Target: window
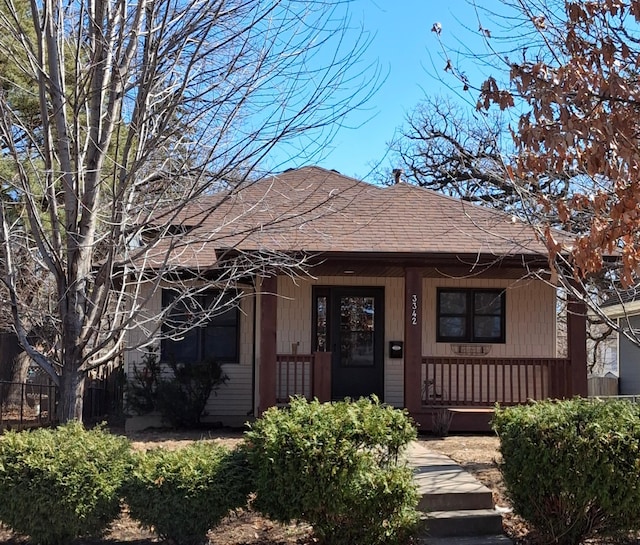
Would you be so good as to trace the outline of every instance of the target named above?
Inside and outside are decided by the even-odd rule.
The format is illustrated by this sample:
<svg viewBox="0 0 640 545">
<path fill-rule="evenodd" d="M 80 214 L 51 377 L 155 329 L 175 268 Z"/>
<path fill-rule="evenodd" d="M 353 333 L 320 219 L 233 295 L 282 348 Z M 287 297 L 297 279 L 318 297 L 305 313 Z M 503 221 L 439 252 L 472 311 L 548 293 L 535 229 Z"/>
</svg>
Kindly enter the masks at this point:
<svg viewBox="0 0 640 545">
<path fill-rule="evenodd" d="M 314 288 L 313 294 L 314 304 L 314 311 L 312 317 L 313 322 L 312 327 L 315 334 L 312 344 L 314 351 L 324 352 L 329 351 L 328 310 L 328 305 L 329 291 L 324 288 Z"/>
<path fill-rule="evenodd" d="M 439 289 L 437 293 L 437 342 L 478 342 L 505 343 L 505 294 L 503 290 L 473 289 Z"/>
<path fill-rule="evenodd" d="M 209 358 L 221 363 L 239 363 L 239 311 L 237 307 L 236 294 L 222 294 L 218 291 L 212 291 L 179 301 L 171 311 L 163 326 L 164 337 L 161 348 L 162 361 L 174 360 L 181 363 L 193 363 Z M 172 304 L 178 295 L 174 290 L 163 290 L 162 297 L 163 309 Z M 211 316 L 206 316 L 211 308 L 215 309 Z M 167 338 L 174 335 L 175 339 Z"/>
</svg>

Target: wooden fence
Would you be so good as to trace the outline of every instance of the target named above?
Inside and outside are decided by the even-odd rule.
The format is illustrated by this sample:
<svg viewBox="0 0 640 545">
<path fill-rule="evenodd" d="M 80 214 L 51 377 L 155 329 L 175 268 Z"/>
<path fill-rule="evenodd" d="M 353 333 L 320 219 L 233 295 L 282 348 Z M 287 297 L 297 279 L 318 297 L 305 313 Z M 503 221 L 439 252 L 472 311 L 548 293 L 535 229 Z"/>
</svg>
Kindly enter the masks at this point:
<svg viewBox="0 0 640 545">
<path fill-rule="evenodd" d="M 594 377 L 588 377 L 588 396 L 618 396 L 618 377 Z"/>
<path fill-rule="evenodd" d="M 277 354 L 276 402 L 280 404 L 287 403 L 290 396 L 301 396 L 311 400 L 313 394 L 312 390 L 313 378 L 313 356 L 310 354 Z"/>
</svg>

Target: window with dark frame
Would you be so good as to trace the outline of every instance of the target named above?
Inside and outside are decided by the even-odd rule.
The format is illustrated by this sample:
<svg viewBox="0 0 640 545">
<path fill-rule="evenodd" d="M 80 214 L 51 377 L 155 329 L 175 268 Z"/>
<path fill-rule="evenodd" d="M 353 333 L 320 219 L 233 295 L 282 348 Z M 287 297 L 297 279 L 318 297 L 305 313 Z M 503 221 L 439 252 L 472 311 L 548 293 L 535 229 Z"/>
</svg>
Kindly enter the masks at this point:
<svg viewBox="0 0 640 545">
<path fill-rule="evenodd" d="M 505 343 L 505 291 L 500 289 L 460 289 L 438 288 L 437 293 L 437 342 L 500 343 Z"/>
<path fill-rule="evenodd" d="M 329 351 L 329 345 L 330 341 L 329 336 L 329 322 L 328 309 L 329 291 L 327 288 L 314 286 L 312 292 L 312 296 L 314 307 L 312 314 L 312 347 L 313 351 L 324 352 Z"/>
<path fill-rule="evenodd" d="M 161 361 L 172 360 L 181 363 L 195 363 L 211 358 L 220 363 L 239 363 L 239 308 L 232 302 L 236 297 L 235 293 L 223 294 L 221 300 L 219 291 L 212 291 L 178 301 L 163 324 L 164 337 L 161 344 Z M 175 302 L 177 294 L 174 290 L 165 289 L 162 293 L 163 309 Z M 203 315 L 215 305 L 217 308 L 211 316 L 203 320 Z M 177 339 L 166 338 L 166 335 L 177 334 Z"/>
</svg>

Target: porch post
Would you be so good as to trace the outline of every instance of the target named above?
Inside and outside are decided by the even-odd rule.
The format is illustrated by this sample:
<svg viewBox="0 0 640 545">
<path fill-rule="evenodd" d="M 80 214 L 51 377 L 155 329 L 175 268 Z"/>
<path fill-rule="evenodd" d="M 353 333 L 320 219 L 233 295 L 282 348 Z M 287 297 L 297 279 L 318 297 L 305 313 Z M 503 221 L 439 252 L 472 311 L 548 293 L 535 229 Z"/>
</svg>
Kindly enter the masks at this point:
<svg viewBox="0 0 640 545">
<path fill-rule="evenodd" d="M 404 331 L 404 406 L 410 413 L 417 412 L 421 407 L 421 378 L 422 356 L 422 307 L 423 303 L 422 286 L 422 271 L 418 268 L 405 268 L 405 308 Z"/>
<path fill-rule="evenodd" d="M 277 275 L 262 278 L 260 313 L 260 338 L 259 349 L 260 359 L 258 416 L 269 407 L 276 405 L 276 380 L 277 368 L 276 364 L 277 350 Z"/>
<path fill-rule="evenodd" d="M 570 385 L 569 397 L 579 395 L 585 397 L 588 395 L 587 383 L 587 360 L 586 337 L 586 307 L 584 303 L 573 298 L 570 298 L 567 305 L 567 324 L 568 346 L 568 356 L 571 364 Z"/>
<path fill-rule="evenodd" d="M 331 401 L 331 352 L 315 352 L 313 355 L 313 390 L 312 395 L 317 398 L 320 402 L 327 402 Z"/>
</svg>

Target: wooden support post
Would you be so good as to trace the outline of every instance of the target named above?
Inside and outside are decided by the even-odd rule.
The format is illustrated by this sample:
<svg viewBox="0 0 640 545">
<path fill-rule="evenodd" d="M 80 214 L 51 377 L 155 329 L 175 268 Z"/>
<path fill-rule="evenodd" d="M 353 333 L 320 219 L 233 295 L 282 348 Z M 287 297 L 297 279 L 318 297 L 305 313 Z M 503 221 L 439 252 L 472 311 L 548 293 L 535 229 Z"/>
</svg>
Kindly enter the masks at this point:
<svg viewBox="0 0 640 545">
<path fill-rule="evenodd" d="M 320 402 L 326 402 L 331 401 L 331 352 L 315 352 L 313 355 L 313 396 L 317 398 Z"/>
<path fill-rule="evenodd" d="M 270 407 L 276 405 L 277 341 L 277 275 L 263 278 L 260 290 L 260 338 L 259 349 L 260 359 L 259 382 L 259 398 L 258 415 Z"/>
<path fill-rule="evenodd" d="M 570 372 L 570 390 L 565 397 L 570 397 L 578 395 L 585 397 L 588 395 L 587 383 L 587 360 L 586 337 L 586 306 L 583 302 L 573 299 L 569 299 L 567 307 L 567 319 L 568 353 L 571 367 Z"/>
<path fill-rule="evenodd" d="M 405 308 L 404 331 L 404 406 L 411 413 L 421 409 L 422 355 L 422 307 L 423 303 L 422 284 L 422 271 L 418 268 L 405 268 Z"/>
</svg>

